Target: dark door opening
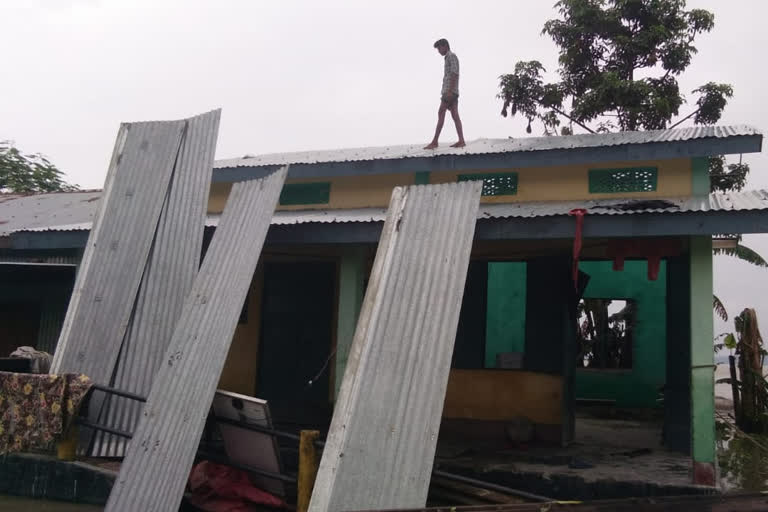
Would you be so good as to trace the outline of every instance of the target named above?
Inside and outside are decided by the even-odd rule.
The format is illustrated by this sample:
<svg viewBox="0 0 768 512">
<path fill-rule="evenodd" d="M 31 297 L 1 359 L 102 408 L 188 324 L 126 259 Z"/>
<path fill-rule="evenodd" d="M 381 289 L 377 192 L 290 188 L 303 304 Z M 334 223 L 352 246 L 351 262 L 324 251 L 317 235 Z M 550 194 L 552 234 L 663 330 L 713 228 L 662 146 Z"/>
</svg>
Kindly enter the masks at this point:
<svg viewBox="0 0 768 512">
<path fill-rule="evenodd" d="M 280 423 L 323 424 L 328 422 L 332 411 L 329 401 L 330 367 L 329 357 L 331 353 L 336 274 L 336 265 L 332 262 L 306 262 L 282 263 L 265 263 L 258 382 L 258 396 L 269 401 L 275 420 Z"/>
</svg>

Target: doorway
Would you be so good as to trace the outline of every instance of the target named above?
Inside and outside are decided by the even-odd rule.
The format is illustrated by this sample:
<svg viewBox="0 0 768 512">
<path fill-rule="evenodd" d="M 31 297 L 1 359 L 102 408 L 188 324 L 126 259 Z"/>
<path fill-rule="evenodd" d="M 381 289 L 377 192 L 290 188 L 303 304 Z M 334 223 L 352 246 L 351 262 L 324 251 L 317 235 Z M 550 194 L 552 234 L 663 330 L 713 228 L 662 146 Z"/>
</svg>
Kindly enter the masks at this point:
<svg viewBox="0 0 768 512">
<path fill-rule="evenodd" d="M 313 424 L 323 424 L 329 421 L 332 410 L 329 399 L 332 337 L 333 330 L 336 276 L 336 264 L 332 262 L 266 262 L 264 269 L 258 386 L 258 396 L 268 400 L 275 420 L 280 423 Z"/>
</svg>

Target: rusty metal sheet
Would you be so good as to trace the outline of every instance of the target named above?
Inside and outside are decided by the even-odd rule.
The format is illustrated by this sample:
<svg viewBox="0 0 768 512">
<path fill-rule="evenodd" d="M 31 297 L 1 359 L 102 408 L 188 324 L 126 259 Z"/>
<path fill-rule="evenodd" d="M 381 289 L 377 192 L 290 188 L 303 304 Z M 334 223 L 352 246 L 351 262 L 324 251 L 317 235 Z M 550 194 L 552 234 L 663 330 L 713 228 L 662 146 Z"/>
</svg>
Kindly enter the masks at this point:
<svg viewBox="0 0 768 512">
<path fill-rule="evenodd" d="M 351 349 L 309 508 L 313 512 L 424 506 L 427 495 L 477 215 L 482 183 L 477 181 L 454 184 L 419 186 L 394 189 Z"/>
<path fill-rule="evenodd" d="M 144 409 L 106 506 L 107 511 L 152 511 L 163 512 L 178 509 L 214 394 L 261 251 L 265 237 L 285 179 L 287 167 L 263 179 L 237 183 L 233 187 L 219 225 L 186 301 L 160 368 L 155 378 Z"/>
</svg>

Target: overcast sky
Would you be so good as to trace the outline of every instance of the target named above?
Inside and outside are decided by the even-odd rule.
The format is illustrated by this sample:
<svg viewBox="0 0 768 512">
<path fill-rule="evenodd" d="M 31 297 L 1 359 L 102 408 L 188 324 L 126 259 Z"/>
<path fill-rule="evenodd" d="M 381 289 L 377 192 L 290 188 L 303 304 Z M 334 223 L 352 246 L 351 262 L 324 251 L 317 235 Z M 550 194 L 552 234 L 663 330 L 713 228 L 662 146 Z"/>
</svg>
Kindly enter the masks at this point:
<svg viewBox="0 0 768 512">
<path fill-rule="evenodd" d="M 23 151 L 44 153 L 67 174 L 69 180 L 85 188 L 101 188 L 119 122 L 182 118 L 219 107 L 223 110 L 216 158 L 273 152 L 428 142 L 434 128 L 443 62 L 431 45 L 437 38 L 447 37 L 461 62 L 461 109 L 466 138 L 524 136 L 525 121 L 501 118 L 497 76 L 510 71 L 518 60 L 540 59 L 550 72 L 556 67 L 556 46 L 539 32 L 544 22 L 555 15 L 551 1 L 346 1 L 52 0 L 0 0 L 0 46 L 3 55 L 0 76 L 0 139 L 12 139 Z M 764 53 L 768 43 L 768 3 L 763 0 L 689 0 L 688 5 L 715 11 L 716 29 L 698 39 L 699 54 L 680 81 L 685 92 L 709 81 L 730 82 L 736 90 L 722 120 L 724 124 L 747 123 L 765 130 L 768 107 Z M 768 331 L 768 271 L 720 257 L 716 258 L 715 289 L 733 315 L 746 306 L 755 306 Z M 745 155 L 753 170 L 749 188 L 768 188 L 767 158 L 762 155 Z M 746 236 L 746 243 L 768 257 L 768 236 Z M 451 122 L 447 122 L 443 142 L 456 140 Z"/>
</svg>

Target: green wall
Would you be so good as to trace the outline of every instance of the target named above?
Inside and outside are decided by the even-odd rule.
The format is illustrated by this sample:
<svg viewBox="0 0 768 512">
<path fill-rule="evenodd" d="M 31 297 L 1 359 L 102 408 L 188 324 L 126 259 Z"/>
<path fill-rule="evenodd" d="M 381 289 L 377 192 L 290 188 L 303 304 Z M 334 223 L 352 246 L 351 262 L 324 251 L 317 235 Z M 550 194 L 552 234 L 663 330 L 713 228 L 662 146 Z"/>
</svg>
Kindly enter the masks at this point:
<svg viewBox="0 0 768 512">
<path fill-rule="evenodd" d="M 486 320 L 485 360 L 485 368 L 496 368 L 496 357 L 498 353 L 511 352 L 524 352 L 525 346 L 526 288 L 526 278 L 527 266 L 525 262 L 488 263 L 487 315 Z"/>
<path fill-rule="evenodd" d="M 624 271 L 613 271 L 611 261 L 581 262 L 580 269 L 591 276 L 585 294 L 586 298 L 619 298 L 635 300 L 637 307 L 637 313 L 634 342 L 633 365 L 632 370 L 576 370 L 576 397 L 584 399 L 606 399 L 615 400 L 618 407 L 655 407 L 659 387 L 665 383 L 666 371 L 666 262 L 662 261 L 658 279 L 650 282 L 647 277 L 647 265 L 645 261 L 626 261 Z"/>
</svg>

